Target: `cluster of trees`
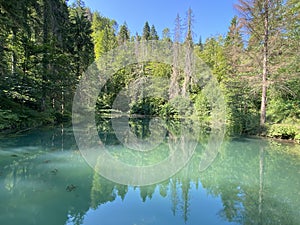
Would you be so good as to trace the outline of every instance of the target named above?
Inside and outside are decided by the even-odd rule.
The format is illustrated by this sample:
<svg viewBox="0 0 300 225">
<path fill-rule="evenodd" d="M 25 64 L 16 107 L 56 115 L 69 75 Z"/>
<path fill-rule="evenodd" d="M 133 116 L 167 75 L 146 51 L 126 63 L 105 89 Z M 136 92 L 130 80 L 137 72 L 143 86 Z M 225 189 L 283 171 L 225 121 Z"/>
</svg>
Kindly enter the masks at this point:
<svg viewBox="0 0 300 225">
<path fill-rule="evenodd" d="M 225 90 L 230 111 L 229 119 L 234 121 L 234 130 L 240 133 L 256 132 L 257 128 L 262 128 L 267 124 L 279 123 L 296 125 L 299 124 L 300 109 L 299 78 L 299 4 L 292 0 L 288 1 L 250 0 L 239 0 L 236 6 L 239 13 L 239 17 L 234 17 L 229 28 L 228 34 L 225 38 L 211 39 L 207 40 L 205 46 L 215 48 L 214 53 L 219 61 L 215 61 L 208 55 L 207 63 L 212 63 L 212 68 L 225 86 Z M 288 125 L 280 125 L 279 130 L 275 128 L 279 133 L 287 133 L 288 138 L 295 138 L 299 132 L 299 128 Z"/>
<path fill-rule="evenodd" d="M 0 25 L 1 29 L 0 40 L 0 72 L 1 76 L 0 89 L 0 129 L 11 128 L 17 128 L 40 125 L 46 123 L 50 123 L 63 120 L 63 114 L 67 115 L 70 111 L 74 91 L 78 80 L 83 72 L 94 60 L 93 52 L 94 46 L 91 36 L 92 32 L 90 17 L 91 13 L 80 0 L 70 6 L 63 0 L 22 0 L 17 2 L 11 1 L 0 1 Z"/>
<path fill-rule="evenodd" d="M 210 68 L 222 88 L 226 98 L 228 129 L 229 133 L 265 134 L 266 128 L 269 136 L 300 140 L 299 121 L 300 116 L 299 59 L 299 5 L 296 1 L 240 0 L 236 6 L 238 14 L 231 21 L 227 34 L 208 38 L 203 44 L 201 38 L 197 44 L 193 39 L 193 22 L 191 9 L 189 9 L 184 24 L 178 14 L 175 20 L 175 26 L 172 38 L 168 28 L 164 29 L 160 41 L 172 43 L 174 48 L 179 45 L 184 45 L 201 58 Z M 112 80 L 110 87 L 105 89 L 100 97 L 98 106 L 102 109 L 111 107 L 112 103 L 120 89 L 126 87 L 131 80 L 141 76 L 157 76 L 168 77 L 170 81 L 169 98 L 172 99 L 177 96 L 185 96 L 189 90 L 191 99 L 195 103 L 196 109 L 209 118 L 210 107 L 202 93 L 201 88 L 193 88 L 189 75 L 190 69 L 188 60 L 183 71 L 177 71 L 176 51 L 173 51 L 174 57 L 173 66 L 154 63 L 148 63 L 141 65 L 134 65 L 117 73 Z M 132 107 L 134 113 L 170 115 L 175 114 L 166 102 L 156 99 L 139 102 L 138 107 Z M 136 35 L 130 37 L 126 24 L 122 25 L 119 33 L 115 31 L 115 43 L 130 42 L 139 42 L 145 40 L 157 40 L 154 30 L 154 25 L 150 30 L 148 22 L 145 23 L 142 36 Z"/>
<path fill-rule="evenodd" d="M 97 12 L 92 12 L 79 0 L 74 4 L 68 6 L 64 0 L 22 0 L 15 4 L 0 0 L 1 11 L 0 18 L 1 33 L 0 60 L 0 69 L 2 77 L 0 97 L 0 129 L 32 125 L 29 121 L 49 122 L 60 121 L 68 117 L 71 109 L 72 99 L 76 85 L 82 73 L 92 62 L 119 45 L 154 40 L 171 43 L 175 47 L 183 44 L 202 59 L 209 66 L 224 92 L 228 108 L 227 112 L 228 130 L 233 133 L 256 133 L 273 124 L 281 124 L 271 127 L 270 136 L 289 138 L 300 138 L 298 124 L 300 116 L 299 39 L 299 3 L 295 0 L 239 0 L 236 6 L 238 13 L 232 20 L 226 35 L 210 37 L 203 44 L 201 38 L 198 43 L 194 42 L 192 9 L 189 9 L 184 24 L 178 14 L 176 18 L 174 32 L 168 28 L 164 29 L 160 38 L 154 26 L 146 22 L 141 35 L 131 34 L 126 23 L 119 26 L 115 20 L 102 16 Z M 177 96 L 184 96 L 192 89 L 191 99 L 205 117 L 209 117 L 210 106 L 201 92 L 201 88 L 191 88 L 189 61 L 183 71 L 178 71 L 176 64 L 175 52 L 173 66 L 153 62 L 129 66 L 118 71 L 102 91 L 97 104 L 99 109 L 110 109 L 119 91 L 128 85 L 135 78 L 145 76 L 157 76 L 170 78 L 169 98 L 173 99 Z M 157 114 L 168 116 L 176 114 L 167 102 L 160 99 L 144 99 L 132 106 L 132 113 Z M 190 60 L 187 53 L 186 60 Z"/>
</svg>

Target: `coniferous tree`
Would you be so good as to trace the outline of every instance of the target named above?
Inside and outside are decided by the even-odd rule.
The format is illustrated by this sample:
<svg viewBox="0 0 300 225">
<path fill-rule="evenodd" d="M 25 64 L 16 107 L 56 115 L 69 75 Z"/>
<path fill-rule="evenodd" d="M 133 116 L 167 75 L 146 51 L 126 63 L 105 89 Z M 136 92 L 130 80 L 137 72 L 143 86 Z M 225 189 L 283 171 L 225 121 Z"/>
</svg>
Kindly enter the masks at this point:
<svg viewBox="0 0 300 225">
<path fill-rule="evenodd" d="M 202 42 L 202 38 L 200 35 L 199 40 L 199 41 L 197 45 L 199 46 L 200 51 L 202 51 L 204 47 Z"/>
<path fill-rule="evenodd" d="M 117 45 L 117 40 L 115 26 L 116 28 L 116 23 L 115 21 L 108 18 L 102 16 L 97 12 L 96 11 L 93 15 L 92 30 L 93 30 L 92 34 L 94 46 L 95 58 L 97 59 L 103 55 L 103 54 L 116 47 Z"/>
<path fill-rule="evenodd" d="M 76 77 L 80 77 L 90 64 L 94 61 L 94 57 L 92 53 L 94 47 L 91 36 L 92 32 L 91 23 L 88 19 L 86 12 L 86 8 L 85 8 L 83 3 L 79 0 L 77 3 L 70 8 L 70 13 L 71 33 L 71 37 L 70 37 L 73 41 L 73 46 L 72 50 L 73 58 L 73 63 L 75 71 Z"/>
<path fill-rule="evenodd" d="M 186 23 L 187 27 L 187 31 L 185 40 L 184 45 L 185 43 L 186 55 L 184 73 L 184 81 L 182 89 L 182 94 L 185 98 L 186 97 L 190 87 L 192 79 L 192 58 L 193 46 L 192 27 L 193 19 L 192 10 L 193 9 L 189 8 L 187 14 Z"/>
<path fill-rule="evenodd" d="M 251 97 L 251 87 L 247 79 L 243 79 L 243 75 L 247 70 L 246 59 L 245 54 L 245 50 L 241 32 L 242 25 L 236 15 L 232 20 L 230 25 L 229 30 L 225 38 L 224 47 L 224 53 L 225 61 L 227 64 L 226 70 L 226 74 L 223 78 L 222 83 L 225 88 L 224 92 L 226 99 L 228 107 L 228 121 L 230 121 L 230 125 L 228 127 L 229 132 L 236 133 L 244 133 L 248 131 L 246 130 L 252 129 L 258 125 L 255 121 L 256 119 L 256 110 L 255 103 Z M 249 118 L 254 121 L 252 127 L 249 126 Z"/>
<path fill-rule="evenodd" d="M 230 25 L 229 30 L 225 39 L 225 46 L 224 44 L 225 49 L 225 53 L 227 57 L 228 62 L 231 67 L 231 73 L 232 75 L 236 75 L 237 73 L 241 72 L 240 70 L 242 62 L 242 55 L 244 52 L 244 46 L 241 34 L 241 25 L 236 15 L 232 20 Z"/>
<path fill-rule="evenodd" d="M 177 14 L 175 21 L 175 25 L 173 43 L 173 54 L 172 71 L 170 84 L 169 91 L 169 99 L 173 99 L 175 98 L 179 95 L 180 91 L 179 81 L 180 77 L 179 62 L 179 49 L 181 38 L 182 32 L 182 28 L 181 19 L 179 14 Z"/>
<path fill-rule="evenodd" d="M 143 28 L 142 40 L 146 41 L 150 40 L 151 36 L 150 35 L 150 27 L 148 22 L 147 20 Z"/>
<path fill-rule="evenodd" d="M 239 4 L 236 6 L 240 13 L 240 18 L 245 31 L 250 36 L 248 44 L 248 52 L 254 60 L 252 64 L 253 73 L 260 74 L 261 86 L 260 122 L 262 128 L 265 124 L 266 120 L 267 102 L 267 91 L 270 84 L 271 75 L 275 73 L 277 69 L 270 63 L 273 53 L 270 48 L 271 42 L 273 47 L 280 48 L 282 41 L 281 31 L 282 31 L 282 7 L 283 3 L 282 0 L 276 0 L 272 1 L 268 0 L 239 0 Z M 257 67 L 260 70 L 256 70 Z"/>
<path fill-rule="evenodd" d="M 152 25 L 150 31 L 150 39 L 153 40 L 159 40 L 159 37 L 156 30 L 154 25 Z"/>
<path fill-rule="evenodd" d="M 70 66 L 71 56 L 74 52 L 70 40 L 72 38 L 68 7 L 65 1 L 61 0 L 22 0 L 15 2 L 1 1 L 0 26 L 4 26 L 0 36 L 3 41 L 3 47 L 0 48 L 0 59 L 5 59 L 5 68 L 0 66 L 0 70 L 7 75 L 3 87 L 4 92 L 0 92 L 0 108 L 12 110 L 12 114 L 18 110 L 17 116 L 22 116 L 27 118 L 31 121 L 31 117 L 40 117 L 39 120 L 32 122 L 38 124 L 59 118 L 53 116 L 64 111 L 67 100 L 69 108 L 76 81 L 72 68 Z M 23 121 L 18 120 L 18 125 L 11 123 L 15 126 L 22 126 Z M 33 110 L 45 112 L 39 114 L 34 114 Z M 18 107 L 27 109 L 19 111 Z"/>
<path fill-rule="evenodd" d="M 125 43 L 125 42 L 130 40 L 130 33 L 127 25 L 125 21 L 123 25 L 121 25 L 120 30 L 118 36 L 118 40 L 119 44 L 121 44 Z"/>
</svg>

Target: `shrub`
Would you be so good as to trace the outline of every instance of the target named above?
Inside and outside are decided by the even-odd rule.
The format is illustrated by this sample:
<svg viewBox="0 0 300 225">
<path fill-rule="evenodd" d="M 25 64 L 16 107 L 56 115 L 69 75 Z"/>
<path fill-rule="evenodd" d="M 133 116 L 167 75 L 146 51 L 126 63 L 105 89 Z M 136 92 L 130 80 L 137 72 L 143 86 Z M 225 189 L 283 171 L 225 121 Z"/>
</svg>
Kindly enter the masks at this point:
<svg viewBox="0 0 300 225">
<path fill-rule="evenodd" d="M 294 139 L 296 142 L 300 144 L 300 132 L 297 134 L 296 134 Z"/>
<path fill-rule="evenodd" d="M 296 138 L 300 138 L 300 133 L 298 129 L 295 126 L 287 124 L 274 124 L 270 126 L 267 133 L 267 136 L 277 138 L 283 139 L 287 139 L 296 140 Z"/>
</svg>

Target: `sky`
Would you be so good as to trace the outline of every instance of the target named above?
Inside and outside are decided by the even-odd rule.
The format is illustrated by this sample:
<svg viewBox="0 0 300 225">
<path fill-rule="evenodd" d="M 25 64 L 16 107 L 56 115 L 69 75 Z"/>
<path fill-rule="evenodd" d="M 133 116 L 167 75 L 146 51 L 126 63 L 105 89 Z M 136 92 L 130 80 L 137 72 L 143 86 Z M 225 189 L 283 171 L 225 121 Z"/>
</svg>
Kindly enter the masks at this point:
<svg viewBox="0 0 300 225">
<path fill-rule="evenodd" d="M 194 15 L 194 23 L 193 27 L 194 33 L 194 42 L 198 42 L 200 37 L 204 40 L 209 37 L 220 34 L 226 34 L 231 20 L 238 12 L 234 9 L 234 5 L 238 0 L 153 0 L 149 1 L 141 0 L 84 0 L 85 6 L 91 8 L 92 11 L 97 11 L 104 16 L 116 20 L 119 25 L 121 25 L 126 21 L 132 35 L 135 35 L 137 31 L 141 36 L 143 27 L 146 21 L 148 21 L 150 25 L 154 25 L 160 37 L 164 28 L 169 28 L 172 36 L 174 28 L 174 22 L 178 12 L 183 22 L 188 8 L 191 7 Z"/>
</svg>

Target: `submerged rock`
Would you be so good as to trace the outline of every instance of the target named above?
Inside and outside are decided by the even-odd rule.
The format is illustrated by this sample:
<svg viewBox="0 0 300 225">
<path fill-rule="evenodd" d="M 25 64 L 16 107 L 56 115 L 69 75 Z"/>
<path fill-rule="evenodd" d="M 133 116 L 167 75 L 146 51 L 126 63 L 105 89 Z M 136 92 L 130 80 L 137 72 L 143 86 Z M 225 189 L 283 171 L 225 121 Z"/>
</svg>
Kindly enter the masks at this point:
<svg viewBox="0 0 300 225">
<path fill-rule="evenodd" d="M 54 169 L 50 172 L 54 175 L 56 175 L 58 171 L 58 169 L 54 168 L 56 169 Z"/>
<path fill-rule="evenodd" d="M 77 187 L 75 185 L 71 184 L 72 185 L 68 185 L 66 188 L 66 189 L 68 192 L 75 191 Z"/>
</svg>

